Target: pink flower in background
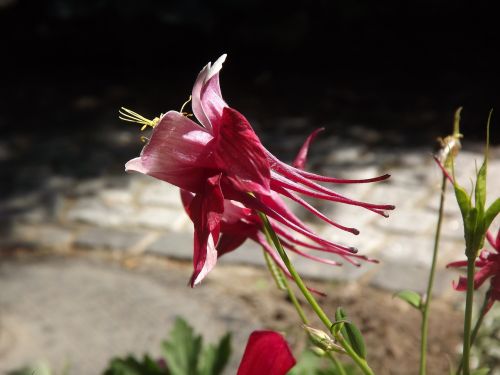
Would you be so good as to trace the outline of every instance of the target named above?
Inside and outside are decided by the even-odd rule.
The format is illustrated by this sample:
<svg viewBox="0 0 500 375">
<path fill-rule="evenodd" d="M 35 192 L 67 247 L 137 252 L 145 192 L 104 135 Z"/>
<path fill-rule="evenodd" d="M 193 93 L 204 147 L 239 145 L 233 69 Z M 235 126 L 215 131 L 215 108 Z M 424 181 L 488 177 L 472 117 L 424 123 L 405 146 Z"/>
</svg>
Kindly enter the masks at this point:
<svg viewBox="0 0 500 375">
<path fill-rule="evenodd" d="M 227 55 L 222 55 L 213 65 L 209 64 L 202 69 L 197 78 L 192 91 L 192 110 L 200 125 L 188 118 L 185 113 L 170 111 L 148 124 L 154 127 L 149 141 L 139 156 L 126 164 L 126 170 L 140 172 L 168 182 L 190 193 L 191 197 L 187 211 L 194 225 L 194 252 L 193 259 L 194 269 L 191 281 L 192 286 L 198 284 L 215 265 L 218 255 L 217 246 L 223 250 L 223 246 L 219 245 L 221 228 L 229 215 L 227 201 L 237 202 L 247 209 L 260 211 L 266 214 L 281 231 L 280 235 L 286 240 L 286 228 L 307 237 L 318 246 L 345 256 L 356 251 L 352 248 L 330 242 L 318 236 L 291 213 L 279 198 L 278 194 L 288 197 L 298 203 L 321 219 L 338 228 L 356 234 L 360 232 L 356 229 L 343 226 L 329 219 L 300 197 L 297 193 L 314 198 L 360 206 L 381 215 L 386 216 L 385 210 L 392 210 L 394 206 L 373 204 L 352 200 L 334 192 L 317 182 L 344 183 L 364 183 L 385 180 L 388 175 L 362 180 L 348 180 L 331 178 L 304 171 L 303 167 L 309 145 L 316 132 L 309 137 L 300 152 L 293 167 L 282 162 L 265 149 L 245 117 L 225 103 L 222 97 L 219 82 L 219 72 Z"/>
<path fill-rule="evenodd" d="M 488 294 L 489 298 L 486 312 L 491 308 L 495 301 L 500 301 L 500 228 L 495 239 L 494 235 L 489 230 L 487 233 L 487 239 L 491 246 L 496 252 L 490 252 L 485 249 L 482 250 L 474 265 L 480 269 L 475 273 L 474 280 L 474 289 L 478 288 L 488 279 L 490 279 L 490 288 Z M 454 283 L 453 286 L 458 291 L 467 291 L 467 277 L 460 277 L 458 283 Z M 467 267 L 467 261 L 459 261 L 448 264 L 447 267 Z"/>
<path fill-rule="evenodd" d="M 238 370 L 237 375 L 285 375 L 296 363 L 295 359 L 282 335 L 273 331 L 254 331 L 250 336 L 241 362 Z"/>
</svg>

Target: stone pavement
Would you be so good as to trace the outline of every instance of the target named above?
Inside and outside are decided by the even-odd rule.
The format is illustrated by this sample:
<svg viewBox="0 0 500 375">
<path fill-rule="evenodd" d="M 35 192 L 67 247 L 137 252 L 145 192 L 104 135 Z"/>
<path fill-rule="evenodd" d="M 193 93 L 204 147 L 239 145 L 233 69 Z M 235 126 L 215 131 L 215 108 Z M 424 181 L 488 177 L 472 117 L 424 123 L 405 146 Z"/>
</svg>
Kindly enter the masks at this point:
<svg viewBox="0 0 500 375">
<path fill-rule="evenodd" d="M 216 342 L 226 331 L 232 331 L 234 343 L 232 361 L 226 374 L 232 374 L 241 357 L 244 346 L 236 344 L 246 341 L 250 332 L 263 326 L 241 301 L 226 294 L 220 283 L 206 283 L 203 288 L 188 290 L 185 282 L 190 273 L 189 268 L 169 265 L 140 266 L 132 270 L 121 267 L 117 263 L 95 258 L 67 257 L 32 257 L 28 260 L 18 261 L 8 260 L 0 264 L 0 375 L 43 360 L 59 375 L 67 365 L 72 375 L 100 374 L 113 356 L 123 356 L 133 353 L 140 357 L 147 352 L 155 356 L 159 355 L 160 342 L 166 338 L 176 317 L 181 316 L 191 324 L 197 333 L 202 333 L 206 342 Z"/>
<path fill-rule="evenodd" d="M 386 182 L 368 184 L 334 185 L 333 189 L 351 198 L 370 202 L 393 204 L 397 207 L 387 219 L 358 207 L 320 202 L 319 209 L 340 223 L 360 229 L 361 235 L 355 236 L 325 225 L 300 208 L 294 207 L 297 214 L 326 238 L 357 247 L 361 253 L 381 260 L 381 265 L 365 264 L 359 268 L 346 264 L 342 267 L 327 266 L 299 257 L 294 257 L 298 268 L 304 276 L 315 279 L 346 281 L 358 280 L 391 290 L 406 288 L 423 291 L 431 257 L 439 196 L 440 174 L 431 157 L 429 148 L 372 149 L 364 144 L 342 141 L 334 136 L 320 138 L 312 146 L 309 161 L 310 169 L 329 176 L 352 178 L 366 178 L 389 172 L 393 176 Z M 83 179 L 48 175 L 37 190 L 0 202 L 0 219 L 4 224 L 4 233 L 0 243 L 0 248 L 45 248 L 62 251 L 74 248 L 107 250 L 122 254 L 149 254 L 181 260 L 192 261 L 192 225 L 181 206 L 178 189 L 168 184 L 143 175 L 123 173 L 119 175 Z M 436 292 L 440 294 L 450 290 L 450 281 L 455 274 L 442 269 L 447 262 L 462 257 L 462 232 L 459 211 L 451 188 L 448 188 L 441 248 Z M 477 164 L 482 160 L 479 145 L 474 145 L 475 151 L 464 149 L 456 160 L 456 175 L 463 186 L 468 186 Z M 240 249 L 221 258 L 220 262 L 263 266 L 264 262 L 259 247 L 248 240 Z M 494 148 L 491 153 L 488 185 L 490 198 L 500 195 L 500 167 L 499 148 Z M 291 135 L 279 148 L 280 154 L 291 155 L 299 148 L 304 136 Z"/>
</svg>

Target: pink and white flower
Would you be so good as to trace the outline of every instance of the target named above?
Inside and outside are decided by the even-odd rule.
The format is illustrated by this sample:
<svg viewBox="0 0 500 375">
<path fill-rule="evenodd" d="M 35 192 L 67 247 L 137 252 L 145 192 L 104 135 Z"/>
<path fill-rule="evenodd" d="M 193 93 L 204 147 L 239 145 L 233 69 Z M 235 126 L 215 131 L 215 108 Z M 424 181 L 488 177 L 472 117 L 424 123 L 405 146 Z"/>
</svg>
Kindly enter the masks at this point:
<svg viewBox="0 0 500 375">
<path fill-rule="evenodd" d="M 304 200 L 298 194 L 319 199 L 359 206 L 384 216 L 386 210 L 392 210 L 394 206 L 365 203 L 347 198 L 318 183 L 368 183 L 388 179 L 388 175 L 362 180 L 349 180 L 332 178 L 304 171 L 303 167 L 310 142 L 318 132 L 313 133 L 306 141 L 293 166 L 285 164 L 265 149 L 246 118 L 236 110 L 227 105 L 222 96 L 219 81 L 219 72 L 227 56 L 223 55 L 213 65 L 209 64 L 202 69 L 195 82 L 192 92 L 192 110 L 199 124 L 193 121 L 181 112 L 169 111 L 156 121 L 150 139 L 139 156 L 126 163 L 126 170 L 140 172 L 170 183 L 191 194 L 187 211 L 194 225 L 194 269 L 191 281 L 192 286 L 198 284 L 215 265 L 219 251 L 223 252 L 221 233 L 229 216 L 228 202 L 238 202 L 244 209 L 261 211 L 268 216 L 283 239 L 293 242 L 287 235 L 287 230 L 292 230 L 311 240 L 317 246 L 346 257 L 354 253 L 355 249 L 328 241 L 320 237 L 306 226 L 287 209 L 278 194 L 292 199 L 321 219 L 338 228 L 355 234 L 359 233 L 357 229 L 346 227 L 328 218 Z"/>
</svg>

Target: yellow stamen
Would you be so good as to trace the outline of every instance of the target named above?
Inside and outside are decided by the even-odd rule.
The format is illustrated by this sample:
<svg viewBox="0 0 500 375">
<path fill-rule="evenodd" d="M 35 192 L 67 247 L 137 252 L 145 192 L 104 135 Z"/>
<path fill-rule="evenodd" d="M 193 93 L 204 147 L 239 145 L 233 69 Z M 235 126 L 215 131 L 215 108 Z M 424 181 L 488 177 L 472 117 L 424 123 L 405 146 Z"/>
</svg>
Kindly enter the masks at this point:
<svg viewBox="0 0 500 375">
<path fill-rule="evenodd" d="M 143 125 L 141 128 L 141 131 L 145 130 L 148 126 L 154 128 L 158 124 L 160 120 L 163 115 L 161 113 L 160 117 L 155 117 L 152 121 L 135 112 L 129 109 L 122 107 L 119 112 L 120 115 L 119 118 L 124 121 L 137 123 Z"/>
<path fill-rule="evenodd" d="M 180 110 L 181 113 L 183 113 L 184 107 L 191 101 L 192 97 L 191 94 L 186 102 L 185 101 Z"/>
<path fill-rule="evenodd" d="M 192 100 L 192 96 L 190 95 L 188 99 L 182 106 L 180 110 L 180 113 L 184 116 L 188 117 L 192 117 L 193 115 L 192 113 L 184 112 L 184 109 L 187 104 Z"/>
</svg>

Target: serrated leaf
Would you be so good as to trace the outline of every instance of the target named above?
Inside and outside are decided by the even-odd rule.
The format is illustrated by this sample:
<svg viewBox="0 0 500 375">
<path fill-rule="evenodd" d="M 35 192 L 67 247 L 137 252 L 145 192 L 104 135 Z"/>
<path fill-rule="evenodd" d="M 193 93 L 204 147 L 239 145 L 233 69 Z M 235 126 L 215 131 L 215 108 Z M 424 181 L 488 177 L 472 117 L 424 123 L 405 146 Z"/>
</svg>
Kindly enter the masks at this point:
<svg viewBox="0 0 500 375">
<path fill-rule="evenodd" d="M 182 318 L 177 318 L 170 334 L 169 340 L 162 343 L 162 349 L 171 375 L 197 375 L 198 361 L 202 345 L 202 337 L 195 335 L 192 328 Z"/>
<path fill-rule="evenodd" d="M 340 332 L 344 338 L 347 342 L 361 358 L 366 359 L 366 348 L 363 337 L 359 329 L 352 322 L 346 321 L 340 331 Z M 336 321 L 342 320 L 346 320 L 347 316 L 343 309 L 340 306 L 336 311 L 335 315 L 336 317 Z"/>
<path fill-rule="evenodd" d="M 231 352 L 231 335 L 228 333 L 220 340 L 217 346 L 211 345 L 205 348 L 201 355 L 199 363 L 200 363 L 198 375 L 218 375 L 222 373 L 228 362 Z"/>
<path fill-rule="evenodd" d="M 409 290 L 402 290 L 404 291 L 397 292 L 394 296 L 406 302 L 410 305 L 418 309 L 420 309 L 422 303 L 422 299 L 420 295 L 417 293 L 413 291 Z"/>
<path fill-rule="evenodd" d="M 483 220 L 484 226 L 485 229 L 489 228 L 491 224 L 495 218 L 500 212 L 500 198 L 497 198 L 489 207 L 485 212 Z"/>
<path fill-rule="evenodd" d="M 165 370 L 161 369 L 157 362 L 151 359 L 149 356 L 145 355 L 142 361 L 137 360 L 134 356 L 129 356 L 123 359 L 119 358 L 116 358 L 111 361 L 107 369 L 105 370 L 104 375 L 166 375 L 169 373 Z"/>
</svg>

